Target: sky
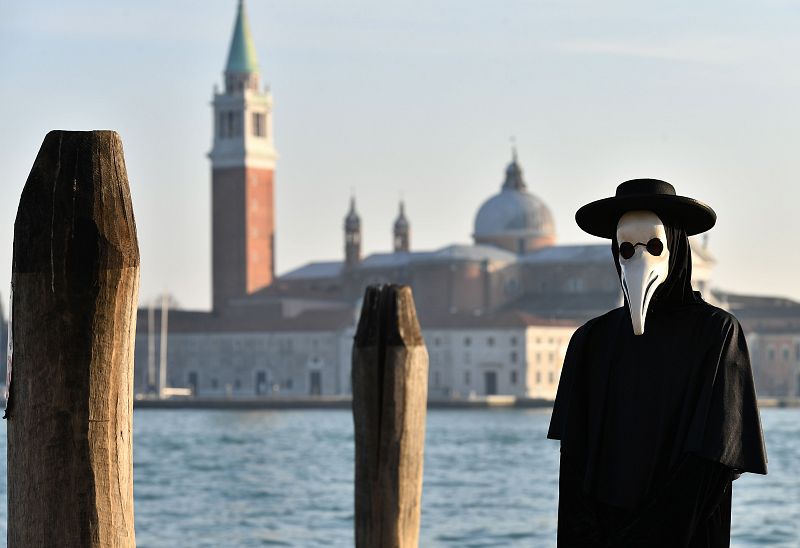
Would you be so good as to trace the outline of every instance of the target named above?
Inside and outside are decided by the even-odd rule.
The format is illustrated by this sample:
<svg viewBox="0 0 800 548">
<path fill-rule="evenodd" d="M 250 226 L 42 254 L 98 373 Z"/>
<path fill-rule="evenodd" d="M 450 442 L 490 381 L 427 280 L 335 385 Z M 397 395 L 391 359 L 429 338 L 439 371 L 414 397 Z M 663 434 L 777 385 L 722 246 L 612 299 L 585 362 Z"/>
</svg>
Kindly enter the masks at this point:
<svg viewBox="0 0 800 548">
<path fill-rule="evenodd" d="M 264 80 L 270 84 L 274 100 L 274 136 L 280 158 L 276 168 L 277 268 L 279 275 L 312 260 L 335 260 L 343 257 L 343 219 L 353 192 L 362 218 L 364 253 L 388 251 L 399 198 L 403 197 L 412 229 L 412 249 L 430 249 L 471 241 L 472 222 L 480 204 L 500 189 L 513 135 L 529 189 L 545 201 L 554 214 L 559 243 L 601 243 L 575 226 L 574 213 L 582 204 L 613 194 L 616 185 L 629 178 L 652 177 L 673 182 L 678 192 L 707 202 L 718 212 L 718 225 L 709 232 L 709 246 L 718 261 L 713 277 L 715 287 L 728 291 L 800 298 L 797 273 L 800 269 L 800 153 L 800 1 L 718 1 L 438 0 L 389 3 L 348 0 L 247 0 L 247 8 Z M 52 129 L 114 129 L 122 135 L 142 258 L 140 301 L 169 290 L 184 308 L 210 307 L 210 190 L 211 102 L 214 85 L 220 85 L 236 11 L 236 1 L 142 0 L 127 3 L 90 0 L 20 2 L 0 1 L 0 295 L 6 303 L 10 281 L 14 218 L 20 194 L 45 134 Z"/>
</svg>

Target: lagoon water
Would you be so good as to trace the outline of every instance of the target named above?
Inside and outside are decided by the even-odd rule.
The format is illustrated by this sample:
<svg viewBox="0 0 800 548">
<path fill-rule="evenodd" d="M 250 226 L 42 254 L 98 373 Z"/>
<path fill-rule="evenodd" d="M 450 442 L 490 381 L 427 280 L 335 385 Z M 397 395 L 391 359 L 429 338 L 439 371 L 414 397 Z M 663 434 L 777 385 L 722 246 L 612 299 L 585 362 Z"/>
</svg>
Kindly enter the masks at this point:
<svg viewBox="0 0 800 548">
<path fill-rule="evenodd" d="M 351 413 L 342 410 L 286 411 L 256 411 L 136 410 L 134 417 L 135 506 L 138 547 L 158 547 L 353 546 L 353 434 Z M 545 439 L 550 410 L 433 410 L 428 413 L 421 541 L 423 547 L 555 546 L 557 494 L 558 444 Z M 771 471 L 767 477 L 746 474 L 734 483 L 732 546 L 800 547 L 800 409 L 764 409 L 762 414 Z M 5 459 L 1 460 L 0 469 L 0 538 L 5 539 Z M 1 426 L 0 445 L 5 450 L 5 426 Z"/>
</svg>

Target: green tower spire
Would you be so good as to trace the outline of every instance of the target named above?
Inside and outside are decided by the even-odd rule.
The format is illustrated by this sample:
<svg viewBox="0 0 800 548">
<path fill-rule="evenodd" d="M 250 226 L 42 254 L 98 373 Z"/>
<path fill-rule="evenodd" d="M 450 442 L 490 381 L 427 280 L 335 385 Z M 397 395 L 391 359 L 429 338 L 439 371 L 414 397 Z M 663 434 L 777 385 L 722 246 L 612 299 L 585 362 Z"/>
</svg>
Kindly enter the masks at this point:
<svg viewBox="0 0 800 548">
<path fill-rule="evenodd" d="M 252 37 L 243 0 L 239 0 L 237 14 L 225 71 L 229 73 L 250 74 L 259 72 L 259 66 L 254 43 Z"/>
</svg>

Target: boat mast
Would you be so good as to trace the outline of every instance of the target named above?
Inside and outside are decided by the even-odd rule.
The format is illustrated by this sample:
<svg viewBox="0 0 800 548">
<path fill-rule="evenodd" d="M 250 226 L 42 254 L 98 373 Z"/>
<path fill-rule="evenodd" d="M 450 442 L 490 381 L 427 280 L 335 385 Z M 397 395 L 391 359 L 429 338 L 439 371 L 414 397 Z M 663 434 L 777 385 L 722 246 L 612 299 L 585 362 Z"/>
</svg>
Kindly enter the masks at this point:
<svg viewBox="0 0 800 548">
<path fill-rule="evenodd" d="M 161 325 L 160 348 L 159 371 L 159 379 L 158 392 L 160 398 L 164 398 L 167 381 L 167 338 L 169 302 L 167 292 L 162 293 L 161 312 Z"/>
<path fill-rule="evenodd" d="M 148 305 L 148 357 L 147 368 L 145 372 L 144 393 L 151 393 L 155 391 L 156 373 L 155 350 L 155 298 L 149 300 Z"/>
</svg>

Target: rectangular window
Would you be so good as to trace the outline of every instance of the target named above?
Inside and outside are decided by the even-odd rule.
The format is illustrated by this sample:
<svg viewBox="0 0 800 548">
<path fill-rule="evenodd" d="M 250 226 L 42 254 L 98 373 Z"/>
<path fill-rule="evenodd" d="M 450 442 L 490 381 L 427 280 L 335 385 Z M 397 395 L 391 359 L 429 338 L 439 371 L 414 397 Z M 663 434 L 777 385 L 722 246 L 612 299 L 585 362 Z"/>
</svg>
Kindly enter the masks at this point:
<svg viewBox="0 0 800 548">
<path fill-rule="evenodd" d="M 226 117 L 226 113 L 223 111 L 218 113 L 217 120 L 217 135 L 220 139 L 226 137 L 225 126 Z"/>
<path fill-rule="evenodd" d="M 551 384 L 555 383 L 554 382 L 554 374 L 551 370 L 548 375 L 548 382 Z"/>
<path fill-rule="evenodd" d="M 258 137 L 266 137 L 266 117 L 264 113 L 256 113 L 258 112 L 252 114 L 253 134 Z"/>
<path fill-rule="evenodd" d="M 321 371 L 315 370 L 310 372 L 310 376 L 309 395 L 322 395 L 322 390 L 321 382 L 322 380 L 321 375 Z"/>
<path fill-rule="evenodd" d="M 465 384 L 469 385 L 471 381 L 471 378 L 470 371 L 466 371 L 465 374 L 464 378 L 465 380 Z"/>
<path fill-rule="evenodd" d="M 795 359 L 798 361 L 800 361 L 800 343 L 797 343 L 795 347 Z"/>
<path fill-rule="evenodd" d="M 789 359 L 790 352 L 788 348 L 784 348 L 783 353 L 783 359 L 784 361 L 788 361 Z"/>
<path fill-rule="evenodd" d="M 510 374 L 510 380 L 511 384 L 516 385 L 518 380 L 517 371 L 511 371 Z"/>
<path fill-rule="evenodd" d="M 262 395 L 267 394 L 268 390 L 268 385 L 267 372 L 262 370 L 256 372 L 255 383 L 255 395 Z"/>
<path fill-rule="evenodd" d="M 232 111 L 227 111 L 227 118 L 226 137 L 233 137 L 234 135 L 235 113 Z"/>
<path fill-rule="evenodd" d="M 536 383 L 539 384 L 541 383 L 541 372 L 537 371 L 536 374 Z"/>
<path fill-rule="evenodd" d="M 517 361 L 518 357 L 517 352 L 511 352 L 510 355 L 510 359 L 511 363 L 517 363 Z"/>
<path fill-rule="evenodd" d="M 488 337 L 487 341 L 487 345 L 490 346 L 494 346 L 494 338 L 492 337 Z"/>
</svg>

